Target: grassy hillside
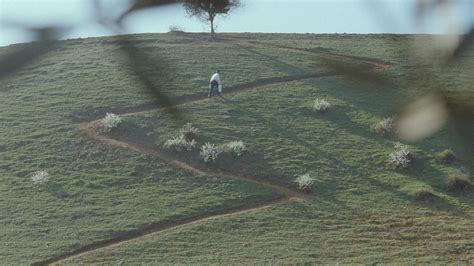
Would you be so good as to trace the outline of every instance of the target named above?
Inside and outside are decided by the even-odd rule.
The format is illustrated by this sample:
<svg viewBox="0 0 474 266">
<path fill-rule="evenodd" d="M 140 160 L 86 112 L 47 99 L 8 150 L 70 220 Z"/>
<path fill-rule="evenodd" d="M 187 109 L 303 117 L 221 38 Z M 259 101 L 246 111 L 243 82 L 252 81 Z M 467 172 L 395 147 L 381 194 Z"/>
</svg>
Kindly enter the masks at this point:
<svg viewBox="0 0 474 266">
<path fill-rule="evenodd" d="M 413 167 L 407 170 L 397 170 L 389 161 L 395 139 L 378 135 L 371 127 L 387 114 L 377 104 L 371 105 L 374 99 L 360 93 L 355 86 L 335 78 L 288 83 L 263 90 L 246 92 L 232 97 L 217 98 L 183 107 L 196 127 L 202 131 L 198 139 L 200 144 L 208 141 L 223 144 L 231 140 L 243 140 L 250 152 L 240 160 L 225 158 L 210 167 L 199 161 L 198 150 L 177 156 L 200 167 L 208 167 L 243 175 L 256 175 L 263 179 L 274 179 L 290 187 L 295 187 L 292 179 L 307 172 L 316 179 L 313 193 L 305 202 L 289 204 L 268 210 L 190 227 L 142 239 L 115 249 L 93 253 L 76 262 L 118 261 L 137 262 L 134 258 L 140 256 L 140 262 L 180 263 L 184 261 L 192 263 L 272 263 L 310 262 L 325 263 L 428 262 L 441 261 L 450 262 L 469 259 L 472 253 L 474 198 L 472 194 L 462 195 L 446 192 L 444 179 L 450 174 L 458 172 L 462 164 L 446 165 L 439 161 L 438 153 L 449 146 L 452 141 L 448 130 L 429 140 L 410 146 L 416 157 Z M 158 111 L 147 115 L 125 118 L 124 132 L 135 132 L 142 125 L 148 125 L 138 131 L 140 136 L 152 136 L 145 141 L 133 133 L 129 136 L 116 136 L 129 142 L 156 143 L 155 149 L 177 130 L 162 125 L 168 116 Z M 332 109 L 326 114 L 316 114 L 309 109 L 312 98 L 324 96 L 332 103 Z M 422 188 L 433 190 L 435 197 L 427 200 L 418 200 L 411 195 Z"/>
<path fill-rule="evenodd" d="M 389 73 L 406 85 L 406 72 L 414 68 L 397 55 L 409 44 L 410 36 L 243 34 L 224 35 L 225 39 L 212 43 L 200 34 L 148 34 L 135 36 L 135 44 L 151 58 L 167 68 L 149 65 L 145 70 L 172 99 L 205 96 L 208 79 L 214 69 L 221 68 L 226 91 L 224 97 L 186 104 L 179 107 L 186 121 L 176 121 L 165 111 L 152 111 L 126 117 L 118 129 L 108 137 L 160 151 L 164 141 L 174 135 L 181 124 L 190 121 L 199 129 L 198 146 L 207 141 L 219 144 L 234 140 L 243 140 L 250 151 L 240 159 L 224 158 L 213 165 L 205 165 L 199 158 L 198 150 L 178 154 L 167 151 L 167 156 L 206 171 L 205 175 L 187 171 L 152 154 L 113 146 L 91 138 L 76 127 L 75 123 L 100 117 L 110 111 L 118 113 L 152 104 L 154 100 L 137 82 L 121 52 L 123 44 L 110 38 L 95 38 L 58 42 L 56 49 L 0 83 L 0 117 L 3 129 L 0 133 L 0 201 L 2 245 L 0 255 L 6 263 L 30 263 L 50 258 L 160 222 L 178 222 L 194 217 L 236 209 L 282 197 L 278 191 L 258 184 L 224 177 L 217 172 L 266 180 L 296 190 L 293 178 L 307 172 L 316 179 L 313 191 L 304 202 L 288 202 L 263 210 L 192 225 L 138 239 L 115 248 L 102 250 L 77 258 L 74 262 L 185 263 L 289 263 L 294 262 L 343 263 L 473 261 L 474 193 L 447 193 L 444 183 L 446 176 L 471 167 L 466 161 L 447 166 L 438 160 L 437 153 L 447 148 L 456 149 L 456 140 L 450 125 L 432 138 L 408 146 L 416 155 L 414 166 L 407 170 L 397 170 L 388 161 L 396 138 L 378 135 L 371 127 L 381 119 L 390 115 L 405 98 L 421 94 L 428 88 L 401 86 L 396 91 L 366 90 L 365 85 L 339 77 L 330 77 L 280 82 L 281 77 L 295 77 L 325 72 L 326 58 L 341 58 L 335 54 L 368 57 L 392 63 L 389 67 L 373 67 L 373 71 Z M 439 74 L 453 93 L 473 97 L 469 85 L 465 86 L 473 63 L 466 58 L 450 72 Z M 316 114 L 310 108 L 314 98 L 326 98 L 332 105 L 328 113 Z M 29 176 L 41 168 L 51 173 L 50 181 L 42 186 L 33 184 Z M 415 200 L 411 194 L 420 188 L 432 189 L 435 197 L 427 201 Z M 257 84 L 275 80 L 273 84 L 230 95 L 231 90 Z M 341 57 L 347 64 L 369 64 L 361 58 Z M 0 48 L 0 55 L 17 48 L 12 46 Z"/>
</svg>

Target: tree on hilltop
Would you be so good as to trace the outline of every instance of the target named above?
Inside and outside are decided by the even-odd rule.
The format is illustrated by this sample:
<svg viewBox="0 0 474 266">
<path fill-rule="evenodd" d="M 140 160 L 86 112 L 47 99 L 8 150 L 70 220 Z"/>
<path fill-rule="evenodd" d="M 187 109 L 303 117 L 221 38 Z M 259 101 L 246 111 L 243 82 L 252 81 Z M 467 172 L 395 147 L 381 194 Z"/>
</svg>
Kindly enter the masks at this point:
<svg viewBox="0 0 474 266">
<path fill-rule="evenodd" d="M 190 16 L 195 17 L 205 23 L 208 23 L 210 27 L 210 34 L 212 39 L 216 38 L 215 37 L 215 20 L 216 16 L 223 15 L 221 16 L 227 15 L 234 9 L 241 5 L 240 0 L 185 0 L 184 5 L 186 11 Z"/>
</svg>

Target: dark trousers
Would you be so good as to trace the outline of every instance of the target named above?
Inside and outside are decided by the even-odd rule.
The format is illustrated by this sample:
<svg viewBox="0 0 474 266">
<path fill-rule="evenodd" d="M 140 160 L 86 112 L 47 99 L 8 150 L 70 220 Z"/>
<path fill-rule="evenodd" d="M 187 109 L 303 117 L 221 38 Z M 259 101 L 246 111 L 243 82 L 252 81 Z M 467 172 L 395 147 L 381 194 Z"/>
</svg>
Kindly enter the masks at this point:
<svg viewBox="0 0 474 266">
<path fill-rule="evenodd" d="M 216 91 L 218 95 L 220 94 L 218 90 L 218 82 L 214 80 L 214 81 L 211 82 L 209 86 L 209 90 L 208 95 L 210 97 L 212 96 L 214 91 Z"/>
</svg>

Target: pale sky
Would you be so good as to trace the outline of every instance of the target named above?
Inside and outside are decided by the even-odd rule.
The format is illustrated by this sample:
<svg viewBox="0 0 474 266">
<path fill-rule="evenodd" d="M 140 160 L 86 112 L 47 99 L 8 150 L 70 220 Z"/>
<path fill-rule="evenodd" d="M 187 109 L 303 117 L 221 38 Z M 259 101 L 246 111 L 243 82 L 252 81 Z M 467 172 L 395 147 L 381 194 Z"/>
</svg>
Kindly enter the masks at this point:
<svg viewBox="0 0 474 266">
<path fill-rule="evenodd" d="M 434 34 L 445 33 L 444 22 L 432 16 L 427 17 L 421 25 L 417 25 L 413 19 L 414 5 L 414 0 L 242 0 L 243 6 L 226 18 L 218 18 L 218 32 L 268 32 L 325 33 L 428 33 Z M 0 22 L 20 22 L 28 25 L 43 26 L 57 23 L 75 28 L 63 39 L 70 38 L 104 36 L 113 34 L 93 21 L 93 0 L 0 0 Z M 125 25 L 128 32 L 135 33 L 168 32 L 170 25 L 178 25 L 191 32 L 199 32 L 208 31 L 207 27 L 198 21 L 187 16 L 180 4 L 136 13 L 127 20 Z M 469 24 L 473 23 L 474 7 L 474 0 L 452 0 L 454 4 L 451 13 L 454 20 L 448 21 L 460 32 L 464 32 Z M 20 30 L 3 23 L 0 27 L 0 46 L 21 42 L 30 41 L 30 37 Z M 108 15 L 112 16 L 119 13 L 128 5 L 129 0 L 102 0 L 107 7 Z"/>
</svg>

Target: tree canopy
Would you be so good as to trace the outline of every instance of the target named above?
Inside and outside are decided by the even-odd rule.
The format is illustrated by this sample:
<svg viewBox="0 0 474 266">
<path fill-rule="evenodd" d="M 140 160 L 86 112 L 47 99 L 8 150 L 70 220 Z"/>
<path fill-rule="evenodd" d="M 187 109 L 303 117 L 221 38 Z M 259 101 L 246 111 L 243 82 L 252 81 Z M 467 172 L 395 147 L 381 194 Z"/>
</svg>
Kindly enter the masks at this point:
<svg viewBox="0 0 474 266">
<path fill-rule="evenodd" d="M 184 6 L 189 16 L 195 17 L 204 22 L 209 24 L 211 32 L 211 38 L 215 38 L 215 20 L 216 16 L 221 15 L 228 15 L 232 10 L 241 5 L 240 0 L 187 0 L 184 2 Z"/>
</svg>

